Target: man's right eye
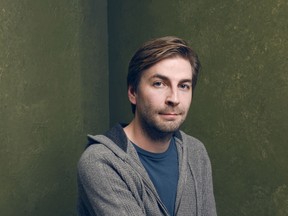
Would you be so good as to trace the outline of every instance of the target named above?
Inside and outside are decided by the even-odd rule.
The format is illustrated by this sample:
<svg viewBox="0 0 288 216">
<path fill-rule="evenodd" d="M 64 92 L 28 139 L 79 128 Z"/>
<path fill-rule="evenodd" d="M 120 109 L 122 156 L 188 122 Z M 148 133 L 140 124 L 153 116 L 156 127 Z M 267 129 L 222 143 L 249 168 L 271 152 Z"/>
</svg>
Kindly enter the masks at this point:
<svg viewBox="0 0 288 216">
<path fill-rule="evenodd" d="M 162 87 L 164 85 L 163 82 L 159 81 L 157 81 L 153 83 L 153 86 L 156 87 Z"/>
</svg>

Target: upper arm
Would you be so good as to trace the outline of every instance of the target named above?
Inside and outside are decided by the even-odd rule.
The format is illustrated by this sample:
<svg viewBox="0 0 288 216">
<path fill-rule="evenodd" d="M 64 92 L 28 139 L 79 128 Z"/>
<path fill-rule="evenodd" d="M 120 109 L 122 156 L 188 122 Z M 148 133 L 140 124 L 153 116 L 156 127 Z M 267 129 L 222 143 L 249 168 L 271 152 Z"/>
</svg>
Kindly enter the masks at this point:
<svg viewBox="0 0 288 216">
<path fill-rule="evenodd" d="M 112 163 L 108 163 L 105 159 L 95 159 L 93 156 L 89 155 L 80 159 L 78 166 L 78 179 L 80 204 L 79 208 L 84 208 L 90 212 L 90 215 L 145 215 L 144 211 L 139 200 L 132 192 L 122 176 Z M 124 162 L 122 165 L 125 166 Z"/>
<path fill-rule="evenodd" d="M 190 143 L 194 143 L 192 148 L 190 148 L 190 154 L 194 156 L 189 158 L 189 165 L 192 171 L 196 176 L 195 180 L 197 181 L 197 185 L 198 189 L 201 194 L 201 199 L 202 206 L 201 204 L 202 215 L 209 216 L 214 216 L 217 214 L 216 211 L 216 207 L 213 188 L 212 170 L 211 165 L 210 159 L 208 155 L 207 151 L 205 147 L 200 141 L 196 139 L 192 139 Z"/>
</svg>

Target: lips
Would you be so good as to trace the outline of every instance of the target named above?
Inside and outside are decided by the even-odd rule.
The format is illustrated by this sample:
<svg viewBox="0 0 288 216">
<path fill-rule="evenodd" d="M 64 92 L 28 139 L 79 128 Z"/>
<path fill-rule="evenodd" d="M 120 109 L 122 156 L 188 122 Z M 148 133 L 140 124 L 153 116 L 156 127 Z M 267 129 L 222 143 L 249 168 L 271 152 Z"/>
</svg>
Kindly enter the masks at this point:
<svg viewBox="0 0 288 216">
<path fill-rule="evenodd" d="M 160 113 L 160 115 L 174 116 L 180 115 L 176 113 Z"/>
<path fill-rule="evenodd" d="M 175 118 L 178 118 L 180 114 L 181 113 L 169 112 L 160 112 L 159 115 L 164 119 L 168 120 L 169 121 L 173 121 L 177 119 Z"/>
<path fill-rule="evenodd" d="M 160 113 L 158 114 L 163 115 L 168 115 L 175 116 L 180 115 L 183 113 L 179 110 L 163 110 L 158 112 Z"/>
<path fill-rule="evenodd" d="M 184 111 L 180 109 L 161 109 L 163 110 L 159 110 L 158 113 L 161 116 L 166 119 L 171 120 L 176 120 L 174 119 L 180 116 L 183 115 Z"/>
</svg>

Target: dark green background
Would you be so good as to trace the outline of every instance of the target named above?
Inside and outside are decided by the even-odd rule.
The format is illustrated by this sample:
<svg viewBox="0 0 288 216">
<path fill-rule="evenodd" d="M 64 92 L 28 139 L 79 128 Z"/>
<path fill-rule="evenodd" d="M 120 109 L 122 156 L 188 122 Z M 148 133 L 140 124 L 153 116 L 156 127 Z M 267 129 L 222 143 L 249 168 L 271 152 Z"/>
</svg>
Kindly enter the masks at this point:
<svg viewBox="0 0 288 216">
<path fill-rule="evenodd" d="M 83 150 L 86 140 L 86 133 L 102 132 L 108 128 L 109 124 L 108 77 L 108 66 L 107 5 L 106 1 L 102 1 L 50 0 L 25 0 L 21 1 L 7 0 L 0 0 L 0 143 L 1 147 L 0 158 L 0 216 L 29 216 L 59 216 L 76 215 L 76 164 L 80 154 Z"/>
<path fill-rule="evenodd" d="M 127 66 L 132 54 L 142 42 L 155 37 L 167 35 L 175 35 L 186 39 L 198 53 L 203 66 L 200 77 L 194 96 L 191 111 L 183 130 L 204 141 L 210 156 L 213 168 L 216 201 L 219 216 L 288 216 L 288 210 L 288 68 L 288 2 L 284 0 L 241 1 L 237 0 L 214 1 L 210 0 L 154 0 L 124 0 L 95 1 L 89 0 L 39 1 L 33 0 L 15 1 L 1 0 L 0 5 L 0 162 L 1 169 L 0 182 L 0 215 L 75 215 L 76 186 L 75 171 L 76 164 L 85 144 L 85 133 L 100 133 L 118 121 L 128 122 L 131 118 L 130 106 L 126 94 L 126 78 Z"/>
</svg>

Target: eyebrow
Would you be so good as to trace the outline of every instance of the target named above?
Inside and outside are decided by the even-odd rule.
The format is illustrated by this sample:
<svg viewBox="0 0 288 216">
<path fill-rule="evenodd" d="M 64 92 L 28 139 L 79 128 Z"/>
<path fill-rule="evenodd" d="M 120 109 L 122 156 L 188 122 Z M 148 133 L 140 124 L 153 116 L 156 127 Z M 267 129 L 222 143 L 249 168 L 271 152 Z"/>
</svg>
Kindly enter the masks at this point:
<svg viewBox="0 0 288 216">
<path fill-rule="evenodd" d="M 158 78 L 164 80 L 169 80 L 169 78 L 164 75 L 158 74 L 157 73 L 155 74 L 151 77 L 148 79 Z M 192 83 L 192 79 L 183 79 L 178 82 L 180 83 L 184 83 L 189 82 L 187 83 Z"/>
</svg>

